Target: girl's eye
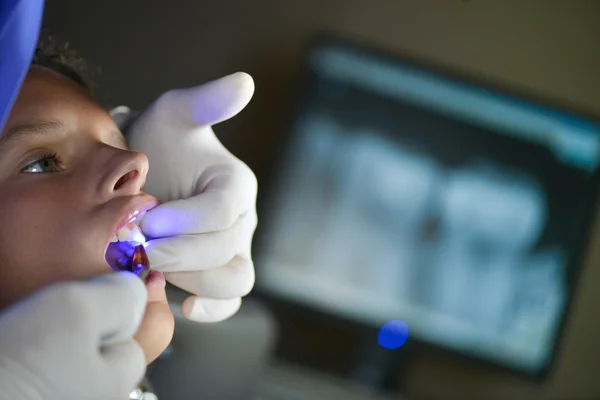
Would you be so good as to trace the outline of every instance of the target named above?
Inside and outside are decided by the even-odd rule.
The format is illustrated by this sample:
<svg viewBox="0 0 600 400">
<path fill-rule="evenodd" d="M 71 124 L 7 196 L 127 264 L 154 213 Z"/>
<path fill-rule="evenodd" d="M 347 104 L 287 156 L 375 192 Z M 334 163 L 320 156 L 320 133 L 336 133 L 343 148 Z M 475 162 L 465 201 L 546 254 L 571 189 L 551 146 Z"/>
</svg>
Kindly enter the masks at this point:
<svg viewBox="0 0 600 400">
<path fill-rule="evenodd" d="M 60 164 L 60 160 L 57 154 L 56 153 L 52 154 L 47 154 L 41 157 L 37 160 L 29 164 L 24 168 L 22 169 L 21 173 L 46 173 L 53 172 L 57 171 Z"/>
</svg>

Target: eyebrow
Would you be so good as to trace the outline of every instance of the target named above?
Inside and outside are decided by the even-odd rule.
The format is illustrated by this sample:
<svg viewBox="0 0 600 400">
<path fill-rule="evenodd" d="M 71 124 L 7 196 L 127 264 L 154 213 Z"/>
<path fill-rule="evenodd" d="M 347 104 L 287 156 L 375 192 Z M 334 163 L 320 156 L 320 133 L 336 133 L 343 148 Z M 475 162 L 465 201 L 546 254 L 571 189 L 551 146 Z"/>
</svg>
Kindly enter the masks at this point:
<svg viewBox="0 0 600 400">
<path fill-rule="evenodd" d="M 8 130 L 4 135 L 0 136 L 0 146 L 1 146 L 8 142 L 16 140 L 25 136 L 38 136 L 55 135 L 60 129 L 64 127 L 64 123 L 53 121 L 40 121 L 16 126 Z"/>
<path fill-rule="evenodd" d="M 56 135 L 64 126 L 63 122 L 53 121 L 39 121 L 31 123 L 16 126 L 8 130 L 5 134 L 0 136 L 0 147 L 7 143 L 26 136 L 31 137 L 45 136 L 52 135 Z M 121 145 L 126 149 L 129 147 L 126 139 L 120 131 L 115 130 L 110 132 L 111 137 L 113 138 L 116 144 Z"/>
</svg>

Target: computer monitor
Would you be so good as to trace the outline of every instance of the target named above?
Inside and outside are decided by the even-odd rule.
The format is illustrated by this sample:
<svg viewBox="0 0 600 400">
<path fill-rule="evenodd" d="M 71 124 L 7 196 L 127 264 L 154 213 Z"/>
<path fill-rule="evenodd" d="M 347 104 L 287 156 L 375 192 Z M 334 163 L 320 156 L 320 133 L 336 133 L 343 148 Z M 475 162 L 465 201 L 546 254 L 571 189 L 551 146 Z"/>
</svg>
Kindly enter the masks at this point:
<svg viewBox="0 0 600 400">
<path fill-rule="evenodd" d="M 255 250 L 258 292 L 375 328 L 392 319 L 408 323 L 410 338 L 531 375 L 541 375 L 550 366 L 576 280 L 595 206 L 600 156 L 600 126 L 591 120 L 444 74 L 418 64 L 336 40 L 321 40 L 308 51 L 307 79 L 303 83 L 301 101 L 289 130 L 271 188 L 261 204 L 260 244 Z"/>
</svg>

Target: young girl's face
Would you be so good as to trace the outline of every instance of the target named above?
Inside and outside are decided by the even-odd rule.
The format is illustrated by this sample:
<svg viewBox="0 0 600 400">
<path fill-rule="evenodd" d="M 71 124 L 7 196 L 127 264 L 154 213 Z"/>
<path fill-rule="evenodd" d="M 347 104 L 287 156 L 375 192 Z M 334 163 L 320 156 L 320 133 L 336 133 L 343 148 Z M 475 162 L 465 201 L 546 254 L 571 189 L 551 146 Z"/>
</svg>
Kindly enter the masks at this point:
<svg viewBox="0 0 600 400">
<path fill-rule="evenodd" d="M 19 95 L 0 137 L 0 275 L 0 310 L 45 286 L 60 281 L 85 279 L 113 271 L 105 260 L 105 252 L 114 233 L 128 221 L 132 214 L 146 210 L 156 205 L 158 200 L 141 192 L 148 169 L 148 161 L 145 155 L 127 150 L 126 141 L 110 117 L 80 86 L 63 76 L 42 67 L 32 67 L 25 80 Z M 149 286 L 149 303 L 139 336 L 149 361 L 158 355 L 171 339 L 174 323 L 167 304 L 163 281 Z"/>
</svg>

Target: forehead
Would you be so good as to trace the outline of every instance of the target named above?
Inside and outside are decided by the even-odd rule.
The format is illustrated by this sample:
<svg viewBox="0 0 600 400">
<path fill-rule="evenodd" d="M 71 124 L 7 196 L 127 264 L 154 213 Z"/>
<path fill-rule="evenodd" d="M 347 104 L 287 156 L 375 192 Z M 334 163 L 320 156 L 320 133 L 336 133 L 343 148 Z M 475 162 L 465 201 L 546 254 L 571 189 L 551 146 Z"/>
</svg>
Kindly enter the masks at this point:
<svg viewBox="0 0 600 400">
<path fill-rule="evenodd" d="M 58 125 L 69 131 L 110 132 L 115 132 L 122 136 L 106 111 L 79 85 L 68 78 L 48 69 L 40 67 L 32 67 L 28 73 L 0 137 L 0 142 L 7 142 L 9 136 L 20 128 L 30 126 L 39 123 L 43 125 L 48 123 Z"/>
</svg>

